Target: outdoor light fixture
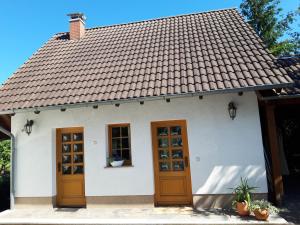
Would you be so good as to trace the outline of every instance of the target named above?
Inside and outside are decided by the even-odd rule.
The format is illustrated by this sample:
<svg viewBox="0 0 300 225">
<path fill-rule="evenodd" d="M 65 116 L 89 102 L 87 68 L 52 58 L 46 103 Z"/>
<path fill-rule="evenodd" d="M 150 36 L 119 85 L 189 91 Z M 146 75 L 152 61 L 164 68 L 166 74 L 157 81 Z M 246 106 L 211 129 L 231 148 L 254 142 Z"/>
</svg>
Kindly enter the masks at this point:
<svg viewBox="0 0 300 225">
<path fill-rule="evenodd" d="M 34 113 L 37 114 L 39 114 L 41 112 L 37 109 L 35 109 Z"/>
<path fill-rule="evenodd" d="M 237 109 L 235 103 L 234 102 L 230 102 L 228 105 L 228 109 L 229 115 L 232 120 L 234 120 L 235 116 L 236 118 L 236 113 Z"/>
<path fill-rule="evenodd" d="M 32 127 L 34 123 L 34 121 L 32 120 L 27 120 L 26 124 L 24 126 L 24 131 L 29 135 L 30 135 L 32 131 Z"/>
</svg>

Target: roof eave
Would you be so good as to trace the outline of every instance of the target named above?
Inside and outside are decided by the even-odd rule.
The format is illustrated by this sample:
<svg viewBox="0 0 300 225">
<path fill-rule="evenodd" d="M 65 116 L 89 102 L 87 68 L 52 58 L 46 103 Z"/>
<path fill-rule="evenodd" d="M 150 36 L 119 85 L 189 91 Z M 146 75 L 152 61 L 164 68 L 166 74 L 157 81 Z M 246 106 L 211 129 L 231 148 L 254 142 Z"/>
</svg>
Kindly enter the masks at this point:
<svg viewBox="0 0 300 225">
<path fill-rule="evenodd" d="M 213 90 L 201 92 L 197 92 L 167 95 L 157 96 L 151 96 L 135 98 L 115 100 L 99 101 L 87 102 L 69 103 L 58 105 L 53 105 L 37 107 L 24 108 L 20 109 L 11 109 L 3 111 L 0 111 L 0 115 L 7 114 L 21 113 L 28 112 L 33 112 L 37 109 L 40 111 L 54 110 L 64 108 L 76 108 L 87 107 L 95 105 L 95 104 L 100 105 L 111 105 L 119 103 L 121 104 L 125 103 L 145 101 L 162 100 L 169 98 L 180 98 L 198 96 L 204 96 L 218 94 L 226 94 L 242 92 L 259 91 L 261 90 L 274 89 L 289 87 L 293 86 L 294 83 L 280 83 L 282 84 L 270 85 L 263 85 L 247 87 L 237 88 L 231 89 Z"/>
</svg>

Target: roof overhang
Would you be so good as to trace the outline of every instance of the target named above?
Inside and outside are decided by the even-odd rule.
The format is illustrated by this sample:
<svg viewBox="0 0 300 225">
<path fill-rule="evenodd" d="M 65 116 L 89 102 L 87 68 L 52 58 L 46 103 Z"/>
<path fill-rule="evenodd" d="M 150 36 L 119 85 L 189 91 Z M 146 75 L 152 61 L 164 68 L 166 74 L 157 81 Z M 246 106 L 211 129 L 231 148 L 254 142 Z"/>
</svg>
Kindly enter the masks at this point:
<svg viewBox="0 0 300 225">
<path fill-rule="evenodd" d="M 203 92 L 199 92 L 185 93 L 170 95 L 154 96 L 125 99 L 111 100 L 103 101 L 83 102 L 68 104 L 41 106 L 27 108 L 17 109 L 12 109 L 4 111 L 0 111 L 0 115 L 7 114 L 12 115 L 10 114 L 29 112 L 34 112 L 35 110 L 42 111 L 52 110 L 56 110 L 64 108 L 75 108 L 90 107 L 96 105 L 107 105 L 122 104 L 135 102 L 161 100 L 177 98 L 204 96 L 219 94 L 226 94 L 244 92 L 258 91 L 274 89 L 289 87 L 293 86 L 293 83 L 283 83 L 285 84 L 269 85 L 262 85 L 247 87 L 230 89 L 214 90 L 207 91 Z"/>
</svg>

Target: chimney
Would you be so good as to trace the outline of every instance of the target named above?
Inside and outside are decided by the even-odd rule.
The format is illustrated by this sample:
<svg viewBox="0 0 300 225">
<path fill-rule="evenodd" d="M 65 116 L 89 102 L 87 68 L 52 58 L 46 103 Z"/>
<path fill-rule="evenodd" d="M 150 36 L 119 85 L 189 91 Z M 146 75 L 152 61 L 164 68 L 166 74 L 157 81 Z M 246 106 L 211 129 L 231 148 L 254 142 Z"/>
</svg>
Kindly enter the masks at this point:
<svg viewBox="0 0 300 225">
<path fill-rule="evenodd" d="M 70 30 L 69 34 L 70 40 L 78 40 L 82 38 L 84 36 L 85 32 L 85 20 L 86 18 L 83 13 L 71 13 L 67 15 L 70 17 L 69 23 L 70 21 Z"/>
</svg>

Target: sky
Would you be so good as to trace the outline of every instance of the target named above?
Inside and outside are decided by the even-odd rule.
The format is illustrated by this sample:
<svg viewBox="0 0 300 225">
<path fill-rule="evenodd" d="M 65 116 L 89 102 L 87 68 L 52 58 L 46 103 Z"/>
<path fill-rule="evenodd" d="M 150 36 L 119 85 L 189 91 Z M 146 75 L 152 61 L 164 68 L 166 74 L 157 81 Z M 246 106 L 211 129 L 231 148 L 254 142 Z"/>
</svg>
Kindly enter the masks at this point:
<svg viewBox="0 0 300 225">
<path fill-rule="evenodd" d="M 116 24 L 125 23 L 156 18 L 214 10 L 236 7 L 239 7 L 241 0 L 42 0 L 0 0 L 0 13 L 1 17 L 0 40 L 0 84 L 4 83 L 7 78 L 15 71 L 55 33 L 68 31 L 69 27 L 67 14 L 73 12 L 81 12 L 85 14 L 87 18 L 86 25 L 87 28 Z M 300 0 L 282 0 L 281 6 L 285 12 L 293 10 L 300 5 Z M 298 25 L 293 27 L 300 31 Z"/>
</svg>

